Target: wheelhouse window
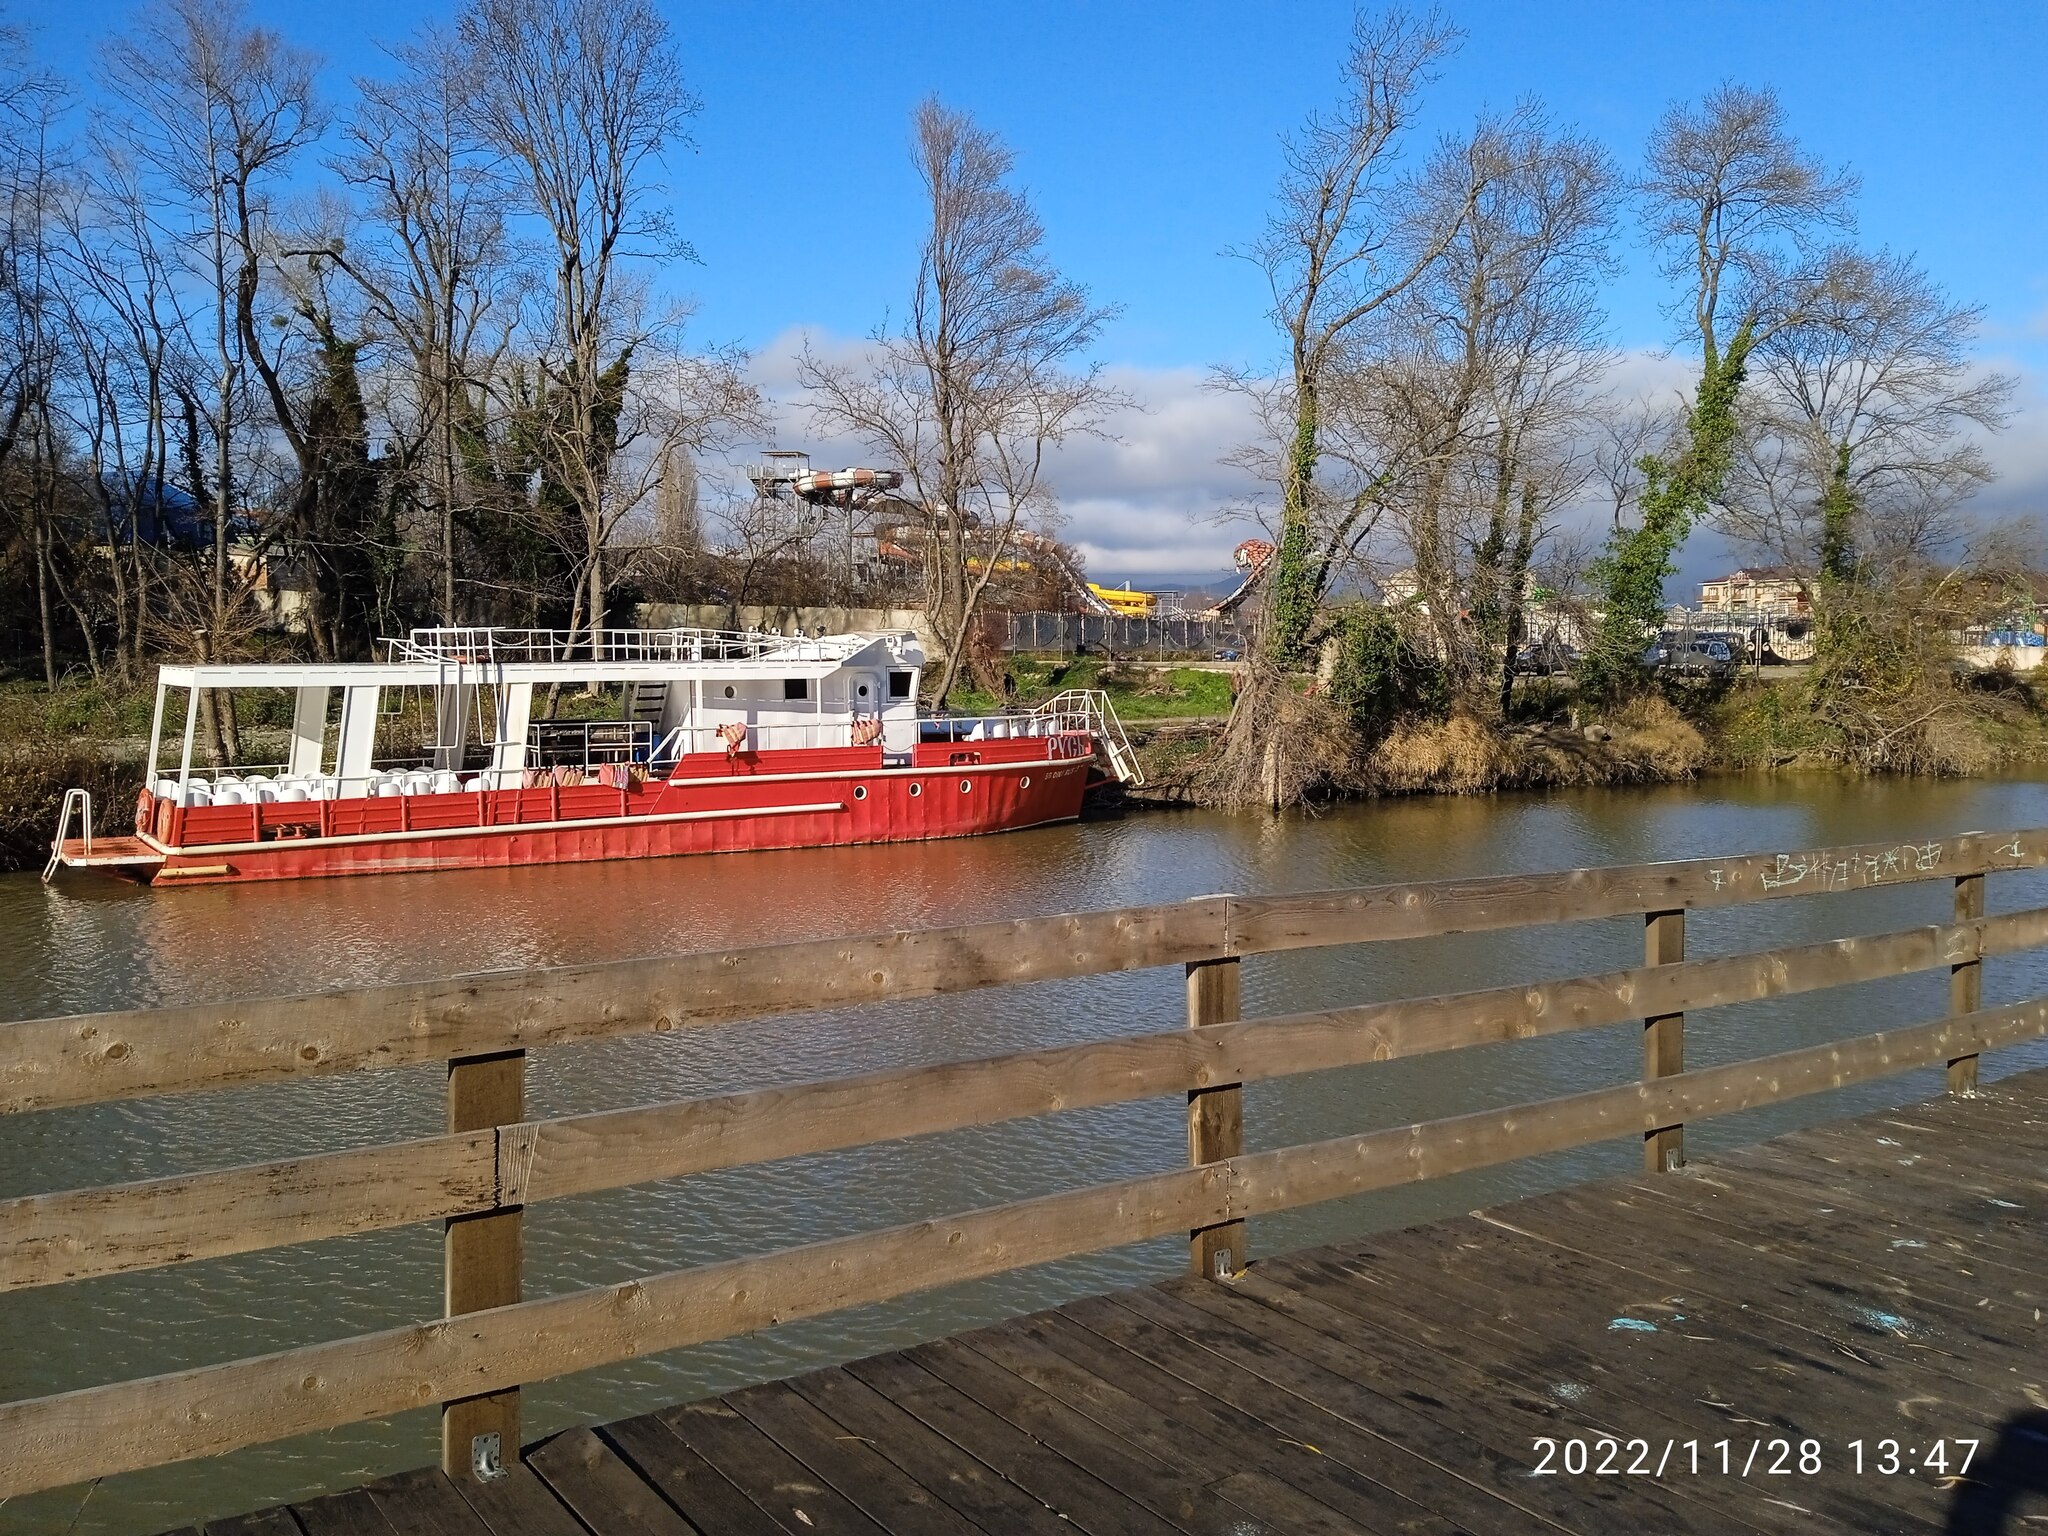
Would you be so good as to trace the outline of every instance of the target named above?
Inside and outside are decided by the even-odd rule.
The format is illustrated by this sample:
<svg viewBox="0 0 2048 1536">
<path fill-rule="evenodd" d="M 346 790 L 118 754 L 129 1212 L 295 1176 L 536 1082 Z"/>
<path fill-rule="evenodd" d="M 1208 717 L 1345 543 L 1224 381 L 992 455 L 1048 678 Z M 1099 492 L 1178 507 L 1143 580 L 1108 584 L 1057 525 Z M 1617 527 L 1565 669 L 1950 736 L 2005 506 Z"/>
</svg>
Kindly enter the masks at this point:
<svg viewBox="0 0 2048 1536">
<path fill-rule="evenodd" d="M 787 678 L 783 680 L 784 700 L 803 700 L 809 698 L 809 680 L 804 678 Z"/>
<path fill-rule="evenodd" d="M 889 683 L 888 694 L 891 699 L 905 699 L 910 698 L 914 674 L 909 671 L 892 670 L 889 674 Z"/>
</svg>

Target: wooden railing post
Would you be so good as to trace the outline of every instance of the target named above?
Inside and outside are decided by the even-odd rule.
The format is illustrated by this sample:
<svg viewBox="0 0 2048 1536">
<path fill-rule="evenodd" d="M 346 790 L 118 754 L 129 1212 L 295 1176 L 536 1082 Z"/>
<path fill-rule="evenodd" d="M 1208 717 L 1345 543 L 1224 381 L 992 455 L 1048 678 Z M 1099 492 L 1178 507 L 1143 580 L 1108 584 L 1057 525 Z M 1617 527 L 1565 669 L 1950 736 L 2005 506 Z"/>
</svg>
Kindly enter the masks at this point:
<svg viewBox="0 0 2048 1536">
<path fill-rule="evenodd" d="M 1952 1015 L 1975 1012 L 1981 1005 L 1981 959 L 1973 958 L 1951 966 L 1949 1010 Z M 1984 875 L 1979 873 L 1959 876 L 1954 881 L 1954 920 L 1959 923 L 1983 918 L 1985 910 Z M 1974 1095 L 1978 1089 L 1979 1057 L 1975 1053 L 1950 1060 L 1947 1065 L 1947 1089 L 1951 1094 Z"/>
<path fill-rule="evenodd" d="M 1683 1072 L 1683 1012 L 1644 1018 L 1643 1076 L 1646 1081 Z M 1674 964 L 1685 958 L 1685 914 L 1682 909 L 1645 914 L 1645 963 L 1651 965 Z M 1651 1172 L 1663 1172 L 1683 1165 L 1683 1127 L 1674 1125 L 1647 1131 L 1644 1140 L 1645 1168 Z"/>
<path fill-rule="evenodd" d="M 1191 1090 L 1188 1094 L 1189 1163 L 1194 1166 L 1235 1157 L 1243 1153 L 1242 1086 L 1231 1085 Z M 1186 964 L 1188 1026 L 1200 1027 L 1238 1021 L 1241 1010 L 1241 961 L 1233 956 Z M 1190 1232 L 1191 1271 L 1200 1277 L 1221 1278 L 1236 1274 L 1246 1266 L 1247 1249 L 1245 1222 L 1238 1219 Z"/>
<path fill-rule="evenodd" d="M 444 1222 L 444 1312 L 449 1316 L 515 1303 L 522 1299 L 522 1207 L 451 1218 Z M 442 1470 L 453 1478 L 491 1477 L 517 1460 L 520 1444 L 519 1389 L 512 1389 L 442 1403 Z M 458 1132 L 516 1123 L 523 1119 L 524 1050 L 451 1059 L 448 1064 L 448 1130 Z"/>
</svg>

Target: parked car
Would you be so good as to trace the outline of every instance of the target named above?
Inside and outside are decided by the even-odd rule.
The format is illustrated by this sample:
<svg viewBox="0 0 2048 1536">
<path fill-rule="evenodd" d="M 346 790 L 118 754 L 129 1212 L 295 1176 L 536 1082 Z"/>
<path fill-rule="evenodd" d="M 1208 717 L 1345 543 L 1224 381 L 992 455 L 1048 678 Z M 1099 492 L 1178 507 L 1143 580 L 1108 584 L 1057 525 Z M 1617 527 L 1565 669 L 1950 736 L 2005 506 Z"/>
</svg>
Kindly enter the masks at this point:
<svg viewBox="0 0 2048 1536">
<path fill-rule="evenodd" d="M 1580 657 L 1577 650 L 1561 641 L 1548 640 L 1516 651 L 1513 668 L 1517 675 L 1542 676 L 1564 675 L 1570 673 Z"/>
<path fill-rule="evenodd" d="M 1665 664 L 1669 669 L 1682 674 L 1697 676 L 1730 676 L 1738 669 L 1737 651 L 1722 639 L 1695 639 L 1682 649 L 1674 650 Z"/>
</svg>

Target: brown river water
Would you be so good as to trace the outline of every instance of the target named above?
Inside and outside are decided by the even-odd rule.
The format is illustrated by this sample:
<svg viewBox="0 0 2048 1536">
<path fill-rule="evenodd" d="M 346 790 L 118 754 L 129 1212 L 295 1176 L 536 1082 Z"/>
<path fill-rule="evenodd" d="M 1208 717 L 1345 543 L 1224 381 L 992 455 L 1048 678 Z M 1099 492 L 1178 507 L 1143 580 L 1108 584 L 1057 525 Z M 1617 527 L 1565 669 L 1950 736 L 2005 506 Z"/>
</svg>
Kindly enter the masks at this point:
<svg viewBox="0 0 2048 1536">
<path fill-rule="evenodd" d="M 2048 777 L 1938 783 L 1791 777 L 1662 788 L 1374 803 L 1289 819 L 1179 811 L 949 843 L 159 891 L 72 879 L 51 890 L 27 875 L 0 878 L 0 1020 L 1177 899 L 1869 842 L 2048 824 Z M 1186 1156 L 1181 1105 L 1158 1099 L 540 1204 L 527 1213 L 527 1295 L 537 1296 L 1171 1167 Z M 434 1316 L 440 1307 L 439 1227 L 416 1226 L 0 1297 L 0 1399 L 20 1398 L 264 1352 Z M 1167 969 L 806 1015 L 539 1053 L 529 1065 L 529 1113 L 543 1117 L 1060 1043 L 1180 1023 L 1182 980 Z M 438 1132 L 442 1073 L 429 1067 L 0 1119 L 0 1197 L 143 1178 Z M 1186 1245 L 1166 1239 L 540 1384 L 525 1393 L 528 1437 L 911 1343 L 1062 1300 L 1177 1272 Z M 1282 1145 L 1621 1082 L 1639 1070 L 1638 1032 L 1622 1027 L 1251 1086 L 1245 1096 L 1248 1145 Z M 424 1411 L 0 1506 L 0 1533 L 144 1533 L 345 1485 L 434 1459 L 437 1420 Z M 1244 966 L 1248 1016 L 1569 975 L 1641 963 L 1641 921 L 1621 918 L 1530 930 L 1254 957 Z M 1633 1144 L 1611 1144 L 1254 1221 L 1255 1256 L 1399 1225 L 1638 1166 Z M 1707 1065 L 1933 1017 L 1946 1007 L 1945 977 L 1933 974 L 1695 1015 L 1688 1032 L 1689 1065 Z M 1697 956 L 1945 920 L 1950 888 L 1946 881 L 1696 914 L 1687 938 Z M 1694 1128 L 1692 1153 L 1937 1091 L 1935 1074 L 1922 1073 Z M 1987 1004 L 2048 991 L 2048 957 L 2015 955 L 1985 964 Z M 2048 872 L 1993 877 L 1991 911 L 2048 903 Z M 2036 1046 L 1987 1060 L 1987 1076 L 2048 1061 Z"/>
</svg>

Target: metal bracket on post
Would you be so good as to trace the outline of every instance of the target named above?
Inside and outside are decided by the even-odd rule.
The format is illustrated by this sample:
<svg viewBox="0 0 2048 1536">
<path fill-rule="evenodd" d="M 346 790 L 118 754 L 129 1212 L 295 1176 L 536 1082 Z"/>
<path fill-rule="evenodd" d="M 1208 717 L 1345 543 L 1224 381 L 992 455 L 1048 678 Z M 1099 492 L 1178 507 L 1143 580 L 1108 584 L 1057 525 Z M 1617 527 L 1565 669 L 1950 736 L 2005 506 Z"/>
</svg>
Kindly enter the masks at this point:
<svg viewBox="0 0 2048 1536">
<path fill-rule="evenodd" d="M 488 1483 L 504 1478 L 509 1473 L 502 1460 L 501 1437 L 494 1431 L 475 1435 L 471 1442 L 471 1473 L 479 1482 Z"/>
<path fill-rule="evenodd" d="M 509 1205 L 444 1220 L 444 1310 L 448 1317 L 518 1303 L 522 1292 L 522 1207 Z M 520 1456 L 520 1389 L 513 1387 L 443 1402 L 441 1468 L 450 1478 L 484 1477 L 483 1447 L 488 1443 L 492 1463 L 502 1469 Z M 457 1132 L 515 1125 L 523 1118 L 524 1052 L 511 1051 L 450 1060 L 448 1071 L 448 1129 Z"/>
</svg>

